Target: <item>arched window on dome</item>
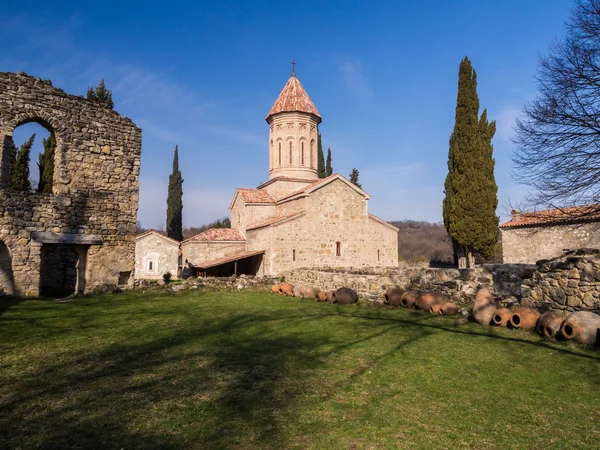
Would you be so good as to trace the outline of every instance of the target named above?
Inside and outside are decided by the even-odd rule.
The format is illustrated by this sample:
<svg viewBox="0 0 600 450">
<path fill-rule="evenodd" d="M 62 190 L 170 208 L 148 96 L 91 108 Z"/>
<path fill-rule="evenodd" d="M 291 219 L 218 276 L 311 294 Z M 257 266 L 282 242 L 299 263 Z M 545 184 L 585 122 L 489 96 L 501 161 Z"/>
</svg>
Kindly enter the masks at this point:
<svg viewBox="0 0 600 450">
<path fill-rule="evenodd" d="M 281 166 L 281 154 L 282 150 L 281 146 L 281 142 L 279 142 L 278 145 L 278 165 Z"/>
<path fill-rule="evenodd" d="M 293 161 L 292 157 L 292 153 L 293 149 L 292 141 L 290 139 L 289 144 L 289 164 L 292 165 L 292 161 Z"/>
<path fill-rule="evenodd" d="M 314 164 L 313 158 L 314 148 L 314 138 L 310 143 L 310 167 L 313 168 Z"/>
<path fill-rule="evenodd" d="M 301 165 L 304 165 L 305 162 L 304 157 L 304 142 L 301 142 Z"/>
</svg>

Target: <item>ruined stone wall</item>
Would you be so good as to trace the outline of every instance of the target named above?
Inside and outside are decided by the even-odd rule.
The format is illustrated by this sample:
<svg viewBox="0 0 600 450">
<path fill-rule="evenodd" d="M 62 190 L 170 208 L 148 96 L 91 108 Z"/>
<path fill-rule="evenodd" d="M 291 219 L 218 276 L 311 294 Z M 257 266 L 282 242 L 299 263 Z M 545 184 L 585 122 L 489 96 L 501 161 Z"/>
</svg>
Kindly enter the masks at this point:
<svg viewBox="0 0 600 450">
<path fill-rule="evenodd" d="M 558 258 L 539 261 L 535 270 L 523 279 L 521 295 L 523 305 L 544 309 L 564 310 L 568 311 L 585 310 L 600 311 L 600 251 L 589 252 L 581 251 L 576 251 Z"/>
<path fill-rule="evenodd" d="M 154 233 L 151 233 L 144 236 L 138 237 L 135 244 L 135 279 L 161 279 L 165 273 L 170 272 L 173 280 L 178 277 L 178 267 L 179 243 Z"/>
<path fill-rule="evenodd" d="M 186 265 L 185 260 L 192 264 L 198 264 L 207 261 L 223 257 L 232 254 L 242 252 L 246 250 L 246 241 L 186 241 L 188 242 L 183 242 L 181 246 L 184 265 Z"/>
<path fill-rule="evenodd" d="M 34 232 L 55 233 L 55 239 L 73 242 L 94 242 L 87 251 L 86 290 L 105 284 L 118 284 L 120 275 L 134 270 L 134 238 L 138 199 L 141 140 L 141 131 L 128 119 L 111 110 L 53 87 L 51 83 L 22 74 L 0 73 L 0 240 L 4 242 L 11 252 L 16 294 L 38 295 L 40 286 L 41 243 L 31 237 Z M 9 166 L 6 149 L 15 127 L 29 122 L 37 122 L 55 134 L 57 143 L 54 166 L 53 194 L 11 192 L 6 189 Z"/>
<path fill-rule="evenodd" d="M 501 230 L 502 235 L 503 263 L 521 263 L 534 264 L 537 260 L 554 258 L 563 255 L 565 249 L 592 248 L 600 248 L 600 223 L 585 223 L 581 224 L 558 225 L 543 227 L 506 228 Z"/>
</svg>

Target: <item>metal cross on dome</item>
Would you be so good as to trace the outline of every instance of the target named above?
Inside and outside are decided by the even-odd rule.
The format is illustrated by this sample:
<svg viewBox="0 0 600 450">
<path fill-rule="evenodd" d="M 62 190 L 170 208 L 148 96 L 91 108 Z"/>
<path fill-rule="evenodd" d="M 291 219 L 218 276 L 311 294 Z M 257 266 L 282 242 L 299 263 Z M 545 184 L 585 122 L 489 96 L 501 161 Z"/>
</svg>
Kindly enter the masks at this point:
<svg viewBox="0 0 600 450">
<path fill-rule="evenodd" d="M 294 59 L 291 63 L 292 67 L 292 75 L 295 75 L 295 65 L 297 64 Z"/>
</svg>

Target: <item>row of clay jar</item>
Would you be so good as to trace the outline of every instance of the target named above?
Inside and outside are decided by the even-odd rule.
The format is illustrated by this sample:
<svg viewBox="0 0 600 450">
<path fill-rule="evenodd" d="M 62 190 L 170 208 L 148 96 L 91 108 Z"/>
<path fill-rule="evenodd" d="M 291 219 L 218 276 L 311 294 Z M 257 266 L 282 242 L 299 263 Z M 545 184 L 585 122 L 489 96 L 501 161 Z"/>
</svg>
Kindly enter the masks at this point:
<svg viewBox="0 0 600 450">
<path fill-rule="evenodd" d="M 358 294 L 352 289 L 343 287 L 336 290 L 325 291 L 315 288 L 309 288 L 297 286 L 287 283 L 282 283 L 284 284 L 272 285 L 271 292 L 285 296 L 292 297 L 313 299 L 319 302 L 327 302 L 341 304 L 351 304 L 358 301 Z"/>
<path fill-rule="evenodd" d="M 394 306 L 400 306 L 427 311 L 433 314 L 448 315 L 453 315 L 458 313 L 458 305 L 450 301 L 450 299 L 441 293 L 433 292 L 418 293 L 413 291 L 405 291 L 401 289 L 396 288 L 386 290 L 384 294 L 384 304 L 388 304 Z"/>
<path fill-rule="evenodd" d="M 497 326 L 533 330 L 550 338 L 562 337 L 569 340 L 574 339 L 584 344 L 591 345 L 599 343 L 600 327 L 600 315 L 587 311 L 578 311 L 562 317 L 558 312 L 552 311 L 541 313 L 533 308 L 521 307 L 513 310 L 506 308 L 498 308 L 491 293 L 487 288 L 478 290 L 473 307 L 473 316 L 480 324 L 492 324 Z"/>
</svg>

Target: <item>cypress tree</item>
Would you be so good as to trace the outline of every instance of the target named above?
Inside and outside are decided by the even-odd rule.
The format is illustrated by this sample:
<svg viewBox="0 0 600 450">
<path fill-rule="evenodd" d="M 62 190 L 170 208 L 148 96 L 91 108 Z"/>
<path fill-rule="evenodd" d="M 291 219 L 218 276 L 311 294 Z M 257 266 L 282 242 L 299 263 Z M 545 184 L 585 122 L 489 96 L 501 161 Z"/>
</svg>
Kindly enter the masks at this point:
<svg viewBox="0 0 600 450">
<path fill-rule="evenodd" d="M 91 101 L 102 104 L 111 109 L 115 108 L 114 107 L 114 103 L 112 99 L 112 91 L 108 90 L 105 85 L 104 79 L 103 78 L 96 88 L 90 87 L 87 92 L 86 98 Z"/>
<path fill-rule="evenodd" d="M 52 193 L 52 189 L 54 168 L 54 159 L 56 144 L 55 136 L 52 132 L 47 139 L 43 139 L 44 152 L 39 154 L 39 160 L 38 164 L 39 174 L 39 182 L 37 192 L 44 193 Z"/>
<path fill-rule="evenodd" d="M 497 187 L 494 177 L 493 147 L 491 141 L 495 132 L 495 122 L 488 122 L 486 110 L 479 118 L 479 101 L 477 93 L 477 77 L 469 60 L 466 56 L 461 62 L 459 70 L 458 91 L 454 130 L 450 138 L 448 158 L 448 174 L 445 181 L 445 198 L 443 204 L 443 212 L 444 224 L 453 241 L 458 266 L 462 268 L 474 265 L 474 252 L 489 254 L 497 241 L 498 231 L 498 218 L 495 212 L 497 205 Z"/>
<path fill-rule="evenodd" d="M 182 212 L 183 208 L 182 198 L 183 192 L 182 186 L 183 181 L 180 169 L 179 171 L 178 158 L 178 146 L 176 146 L 174 152 L 173 165 L 173 169 L 172 173 L 169 177 L 169 181 L 167 203 L 166 231 L 168 236 L 179 241 L 183 240 Z"/>
<path fill-rule="evenodd" d="M 318 167 L 317 169 L 319 178 L 325 178 L 326 176 L 325 164 L 324 155 L 322 147 L 322 143 L 321 134 L 319 131 L 318 136 Z"/>
<path fill-rule="evenodd" d="M 355 167 L 350 174 L 350 181 L 359 188 L 363 189 L 362 188 L 362 185 L 358 182 L 359 176 L 359 172 Z"/>
<path fill-rule="evenodd" d="M 330 146 L 328 149 L 326 165 L 326 171 L 325 169 L 326 175 L 327 176 L 329 176 L 333 174 L 332 161 L 331 151 Z"/>
<path fill-rule="evenodd" d="M 8 155 L 7 154 L 8 162 L 8 187 L 11 188 L 12 173 L 15 167 L 18 150 L 16 146 L 12 137 L 8 137 L 8 145 L 7 149 Z"/>
<path fill-rule="evenodd" d="M 36 135 L 34 134 L 22 145 L 17 153 L 15 162 L 13 168 L 10 172 L 9 188 L 13 190 L 26 192 L 31 191 L 31 183 L 29 179 L 29 172 L 30 152 Z"/>
</svg>

